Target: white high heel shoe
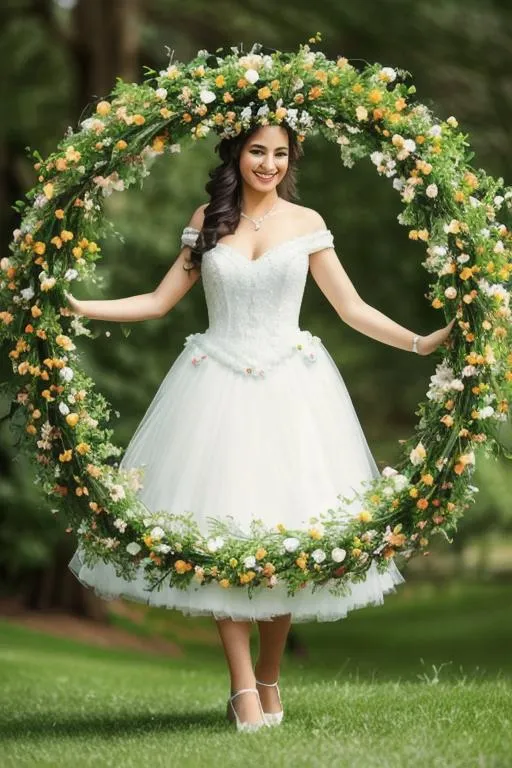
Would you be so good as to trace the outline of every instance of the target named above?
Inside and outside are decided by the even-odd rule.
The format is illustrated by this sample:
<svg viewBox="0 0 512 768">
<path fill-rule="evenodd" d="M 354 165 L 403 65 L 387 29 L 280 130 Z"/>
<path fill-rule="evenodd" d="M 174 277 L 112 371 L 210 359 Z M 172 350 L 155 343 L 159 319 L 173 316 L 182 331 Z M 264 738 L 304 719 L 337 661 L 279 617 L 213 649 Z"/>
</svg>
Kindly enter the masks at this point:
<svg viewBox="0 0 512 768">
<path fill-rule="evenodd" d="M 257 685 L 260 685 L 268 687 L 275 687 L 277 692 L 281 709 L 280 711 L 273 713 L 268 713 L 264 712 L 264 716 L 267 723 L 269 726 L 279 725 L 282 721 L 284 713 L 282 707 L 282 703 L 278 683 L 278 681 L 270 684 L 262 682 L 263 681 L 256 680 Z"/>
<path fill-rule="evenodd" d="M 228 701 L 228 719 L 232 721 L 235 720 L 236 726 L 238 732 L 253 732 L 269 725 L 260 702 L 259 693 L 256 688 L 245 688 L 237 691 L 232 695 L 230 697 Z M 258 702 L 262 719 L 260 722 L 253 723 L 241 721 L 232 701 L 241 694 L 250 692 L 256 693 L 258 698 Z"/>
</svg>

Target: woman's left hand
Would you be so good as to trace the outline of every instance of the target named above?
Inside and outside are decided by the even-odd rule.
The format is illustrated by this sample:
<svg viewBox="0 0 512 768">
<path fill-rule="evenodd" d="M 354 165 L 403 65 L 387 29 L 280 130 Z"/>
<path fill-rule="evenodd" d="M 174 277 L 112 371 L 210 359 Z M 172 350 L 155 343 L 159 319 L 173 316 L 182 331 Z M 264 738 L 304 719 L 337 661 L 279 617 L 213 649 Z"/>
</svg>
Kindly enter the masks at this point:
<svg viewBox="0 0 512 768">
<path fill-rule="evenodd" d="M 446 326 L 423 337 L 418 341 L 417 347 L 419 354 L 425 356 L 430 354 L 434 351 L 441 345 L 445 343 L 449 336 L 456 318 L 453 318 Z"/>
</svg>

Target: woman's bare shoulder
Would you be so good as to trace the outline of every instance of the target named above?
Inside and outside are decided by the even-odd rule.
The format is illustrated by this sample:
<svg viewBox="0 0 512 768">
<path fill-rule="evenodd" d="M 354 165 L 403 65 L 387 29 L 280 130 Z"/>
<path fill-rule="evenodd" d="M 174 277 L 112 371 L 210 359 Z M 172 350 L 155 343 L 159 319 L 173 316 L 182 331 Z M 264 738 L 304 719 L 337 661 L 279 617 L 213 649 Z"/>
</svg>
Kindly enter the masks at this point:
<svg viewBox="0 0 512 768">
<path fill-rule="evenodd" d="M 194 228 L 200 231 L 202 228 L 204 222 L 205 210 L 209 203 L 206 203 L 201 205 L 194 211 L 188 225 L 189 227 Z"/>
<path fill-rule="evenodd" d="M 327 228 L 324 220 L 320 214 L 315 210 L 311 208 L 287 201 L 291 213 L 294 217 L 300 229 L 306 233 L 320 229 Z"/>
</svg>

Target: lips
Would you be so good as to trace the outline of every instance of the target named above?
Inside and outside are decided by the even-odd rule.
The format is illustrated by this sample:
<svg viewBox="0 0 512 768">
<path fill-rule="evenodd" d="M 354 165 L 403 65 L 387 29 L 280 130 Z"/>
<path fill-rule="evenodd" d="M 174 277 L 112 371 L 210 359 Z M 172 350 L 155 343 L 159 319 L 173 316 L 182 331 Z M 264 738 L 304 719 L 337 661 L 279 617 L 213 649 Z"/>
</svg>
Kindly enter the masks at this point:
<svg viewBox="0 0 512 768">
<path fill-rule="evenodd" d="M 278 175 L 277 173 L 271 174 L 266 174 L 268 175 L 257 173 L 259 172 L 254 172 L 257 177 L 261 180 L 265 181 L 269 181 Z"/>
</svg>

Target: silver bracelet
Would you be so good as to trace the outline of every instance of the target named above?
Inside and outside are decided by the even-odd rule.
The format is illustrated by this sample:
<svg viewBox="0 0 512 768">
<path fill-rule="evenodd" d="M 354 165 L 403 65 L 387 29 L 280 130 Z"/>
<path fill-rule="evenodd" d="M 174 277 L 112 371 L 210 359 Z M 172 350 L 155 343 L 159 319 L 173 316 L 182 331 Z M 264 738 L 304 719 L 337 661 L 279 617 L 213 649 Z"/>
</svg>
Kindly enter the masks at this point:
<svg viewBox="0 0 512 768">
<path fill-rule="evenodd" d="M 414 335 L 412 343 L 412 352 L 414 352 L 419 354 L 417 346 L 418 341 L 420 338 L 420 336 L 418 335 Z"/>
</svg>

